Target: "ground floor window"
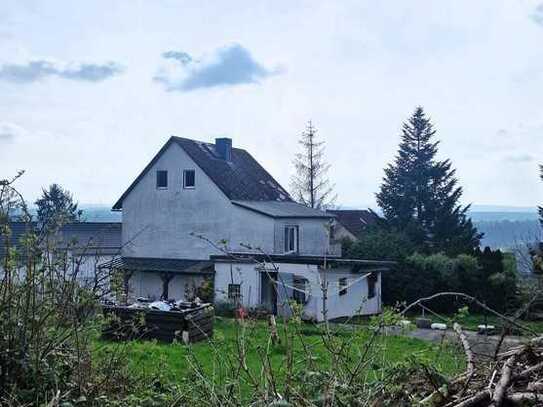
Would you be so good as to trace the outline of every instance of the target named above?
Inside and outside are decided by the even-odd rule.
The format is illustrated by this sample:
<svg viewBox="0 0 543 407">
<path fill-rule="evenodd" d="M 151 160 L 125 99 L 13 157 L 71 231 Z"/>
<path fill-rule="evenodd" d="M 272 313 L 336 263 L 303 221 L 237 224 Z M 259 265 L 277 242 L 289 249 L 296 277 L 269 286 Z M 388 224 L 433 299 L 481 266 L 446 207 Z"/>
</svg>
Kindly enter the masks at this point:
<svg viewBox="0 0 543 407">
<path fill-rule="evenodd" d="M 347 293 L 347 284 L 348 286 L 347 278 L 340 278 L 339 281 L 339 294 L 340 296 L 348 294 Z"/>
<path fill-rule="evenodd" d="M 293 279 L 293 292 L 292 296 L 293 300 L 297 302 L 299 304 L 305 304 L 306 302 L 306 289 L 307 279 L 300 277 L 294 276 Z"/>
<path fill-rule="evenodd" d="M 228 299 L 235 301 L 239 301 L 241 295 L 240 292 L 240 284 L 229 284 L 228 287 Z"/>
<path fill-rule="evenodd" d="M 377 280 L 378 278 L 376 273 L 373 273 L 368 276 L 367 280 L 368 286 L 368 299 L 374 298 L 376 295 L 376 286 Z"/>
</svg>

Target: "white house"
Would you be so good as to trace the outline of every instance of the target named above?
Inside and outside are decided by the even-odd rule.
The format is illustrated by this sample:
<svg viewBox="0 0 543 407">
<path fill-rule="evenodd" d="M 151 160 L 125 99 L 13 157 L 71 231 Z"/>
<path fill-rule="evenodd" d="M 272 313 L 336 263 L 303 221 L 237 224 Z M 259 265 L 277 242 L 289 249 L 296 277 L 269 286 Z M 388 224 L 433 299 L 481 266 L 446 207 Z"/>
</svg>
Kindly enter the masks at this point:
<svg viewBox="0 0 543 407">
<path fill-rule="evenodd" d="M 207 279 L 214 278 L 214 301 L 236 302 L 248 307 L 264 307 L 274 313 L 289 314 L 289 301 L 296 301 L 303 305 L 304 317 L 321 321 L 326 313 L 329 318 L 381 312 L 380 273 L 391 264 L 384 262 L 341 259 L 336 245 L 329 238 L 329 228 L 333 215 L 295 203 L 284 188 L 245 150 L 232 147 L 231 138 L 217 138 L 214 144 L 172 136 L 114 205 L 113 210 L 122 211 L 122 244 L 121 257 L 103 265 L 124 272 L 126 290 L 129 296 L 186 299 Z"/>
<path fill-rule="evenodd" d="M 48 235 L 47 244 L 44 240 L 40 245 L 45 255 L 57 258 L 61 255 L 65 261 L 57 263 L 59 268 L 72 278 L 76 279 L 81 286 L 91 289 L 96 292 L 102 292 L 110 288 L 109 274 L 100 272 L 99 265 L 105 262 L 110 261 L 120 256 L 121 248 L 121 223 L 111 222 L 80 222 L 64 224 L 54 234 Z M 10 222 L 9 247 L 15 249 L 16 255 L 13 260 L 20 273 L 24 275 L 26 267 L 26 250 L 23 241 L 29 233 L 41 234 L 36 222 Z M 6 254 L 4 242 L 0 245 L 0 277 Z"/>
</svg>

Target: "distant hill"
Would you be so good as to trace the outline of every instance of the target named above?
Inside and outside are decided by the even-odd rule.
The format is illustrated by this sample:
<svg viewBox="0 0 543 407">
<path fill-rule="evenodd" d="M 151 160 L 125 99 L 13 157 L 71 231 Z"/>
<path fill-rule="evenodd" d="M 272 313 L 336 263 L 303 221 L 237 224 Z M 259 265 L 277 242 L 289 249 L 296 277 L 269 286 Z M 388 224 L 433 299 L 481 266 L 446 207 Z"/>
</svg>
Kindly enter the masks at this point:
<svg viewBox="0 0 543 407">
<path fill-rule="evenodd" d="M 83 211 L 83 220 L 87 222 L 121 222 L 122 216 L 120 212 L 112 212 L 111 207 L 106 205 L 90 204 L 79 204 L 77 207 Z M 30 207 L 29 209 L 30 213 L 34 216 L 36 215 L 36 207 Z"/>
<path fill-rule="evenodd" d="M 485 233 L 481 245 L 493 248 L 510 249 L 516 248 L 523 243 L 530 242 L 541 238 L 542 232 L 537 212 L 535 208 L 530 208 L 499 206 L 490 206 L 474 205 L 469 214 L 475 225 L 479 231 Z"/>
<path fill-rule="evenodd" d="M 85 221 L 90 222 L 121 222 L 122 218 L 121 212 L 115 212 L 111 211 L 111 206 L 101 205 L 79 205 L 79 207 L 83 212 L 83 217 Z"/>
<path fill-rule="evenodd" d="M 474 220 L 474 224 L 480 232 L 484 233 L 481 246 L 488 246 L 492 248 L 511 249 L 515 248 L 524 243 L 532 242 L 541 239 L 542 233 L 540 224 L 537 219 L 527 220 L 515 220 L 513 221 L 505 219 L 506 220 Z"/>
</svg>

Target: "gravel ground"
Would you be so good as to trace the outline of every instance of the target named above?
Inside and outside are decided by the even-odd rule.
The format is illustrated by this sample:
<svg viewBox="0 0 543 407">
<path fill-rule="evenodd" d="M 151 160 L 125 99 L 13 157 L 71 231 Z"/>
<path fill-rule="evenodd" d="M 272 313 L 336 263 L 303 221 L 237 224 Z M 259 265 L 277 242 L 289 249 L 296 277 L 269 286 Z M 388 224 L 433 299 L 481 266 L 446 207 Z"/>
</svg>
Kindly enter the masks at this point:
<svg viewBox="0 0 543 407">
<path fill-rule="evenodd" d="M 424 329 L 416 328 L 412 329 L 390 328 L 386 328 L 386 334 L 395 335 L 404 335 L 419 339 L 438 343 L 444 340 L 454 341 L 458 341 L 458 337 L 452 329 L 448 329 L 444 331 L 429 329 Z M 472 331 L 464 331 L 473 351 L 476 356 L 483 357 L 493 357 L 496 347 L 500 340 L 500 335 L 480 335 Z M 509 348 L 520 344 L 524 341 L 527 341 L 529 338 L 514 336 L 507 336 L 504 340 L 501 349 L 503 351 Z"/>
</svg>

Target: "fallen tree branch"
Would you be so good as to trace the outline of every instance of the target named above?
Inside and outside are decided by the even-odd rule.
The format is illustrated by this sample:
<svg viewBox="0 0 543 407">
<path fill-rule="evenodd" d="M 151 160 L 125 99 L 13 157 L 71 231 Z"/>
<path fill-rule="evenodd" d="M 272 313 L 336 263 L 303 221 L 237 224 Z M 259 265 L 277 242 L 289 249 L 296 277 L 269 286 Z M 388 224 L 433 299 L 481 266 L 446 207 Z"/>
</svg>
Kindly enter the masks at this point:
<svg viewBox="0 0 543 407">
<path fill-rule="evenodd" d="M 453 329 L 459 337 L 463 348 L 466 355 L 467 365 L 467 369 L 466 373 L 469 377 L 474 373 L 475 367 L 474 360 L 474 356 L 469 343 L 466 336 L 461 327 L 458 323 L 453 323 Z"/>
<path fill-rule="evenodd" d="M 509 358 L 503 366 L 500 379 L 497 385 L 492 398 L 492 402 L 490 406 L 495 407 L 501 407 L 508 387 L 509 387 L 511 380 L 512 369 L 518 357 L 518 353 Z"/>
<path fill-rule="evenodd" d="M 491 392 L 488 390 L 484 390 L 465 400 L 457 404 L 452 405 L 455 407 L 468 407 L 475 406 L 484 401 L 486 401 L 490 400 L 491 396 Z"/>
<path fill-rule="evenodd" d="M 526 402 L 539 402 L 543 401 L 543 395 L 538 393 L 526 392 L 520 392 L 518 393 L 514 393 L 508 396 L 507 400 L 514 405 L 524 406 Z M 539 404 L 533 404 L 536 405 L 541 405 Z"/>
</svg>

